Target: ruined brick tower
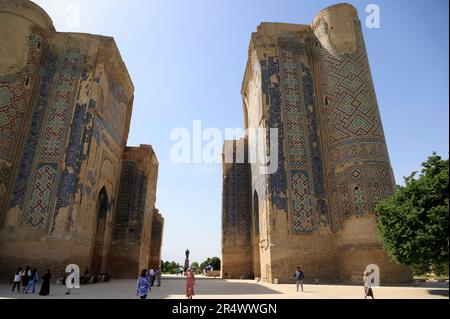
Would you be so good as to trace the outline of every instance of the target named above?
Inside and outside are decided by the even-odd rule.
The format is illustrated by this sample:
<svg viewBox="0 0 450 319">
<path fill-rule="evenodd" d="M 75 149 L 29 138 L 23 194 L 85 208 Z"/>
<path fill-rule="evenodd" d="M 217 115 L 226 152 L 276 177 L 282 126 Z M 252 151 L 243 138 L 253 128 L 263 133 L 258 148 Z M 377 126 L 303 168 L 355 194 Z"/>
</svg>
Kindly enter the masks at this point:
<svg viewBox="0 0 450 319">
<path fill-rule="evenodd" d="M 65 266 L 71 263 L 78 264 L 83 272 L 87 267 L 94 272 L 112 271 L 114 277 L 135 277 L 141 268 L 158 265 L 161 248 L 163 220 L 155 206 L 158 162 L 152 147 L 144 144 L 137 148 L 126 148 L 133 101 L 134 87 L 113 38 L 88 34 L 56 32 L 49 16 L 38 6 L 27 0 L 0 0 L 0 277 L 7 277 L 19 266 L 32 265 L 42 270 L 49 267 L 56 276 L 64 274 Z"/>
<path fill-rule="evenodd" d="M 254 274 L 269 282 L 289 282 L 297 266 L 301 266 L 310 282 L 317 279 L 323 282 L 359 282 L 367 265 L 376 264 L 380 267 L 381 283 L 405 282 L 412 279 L 410 270 L 393 262 L 383 250 L 377 230 L 374 206 L 380 199 L 393 193 L 395 185 L 369 67 L 360 21 L 355 8 L 348 4 L 339 4 L 324 9 L 314 19 L 312 25 L 302 25 L 278 23 L 262 23 L 251 37 L 248 60 L 242 87 L 245 124 L 246 128 L 278 128 L 278 170 L 272 175 L 261 175 L 256 163 L 223 163 L 222 255 L 222 277 L 237 278 Z M 247 154 L 253 143 L 247 136 L 241 141 L 226 141 L 223 154 L 236 153 L 237 145 L 244 145 Z M 271 149 L 266 137 L 265 150 Z"/>
</svg>

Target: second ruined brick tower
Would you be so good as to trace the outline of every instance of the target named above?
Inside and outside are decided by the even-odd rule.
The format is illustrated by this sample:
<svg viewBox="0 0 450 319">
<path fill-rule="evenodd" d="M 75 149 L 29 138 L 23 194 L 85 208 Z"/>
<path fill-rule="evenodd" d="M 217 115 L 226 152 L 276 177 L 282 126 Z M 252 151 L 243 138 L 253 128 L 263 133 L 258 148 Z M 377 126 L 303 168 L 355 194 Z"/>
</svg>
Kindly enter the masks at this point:
<svg viewBox="0 0 450 319">
<path fill-rule="evenodd" d="M 223 163 L 222 259 L 223 263 L 222 274 L 223 278 L 238 278 L 255 275 L 269 282 L 285 282 L 290 281 L 296 266 L 301 266 L 310 280 L 318 279 L 323 282 L 355 282 L 361 280 L 365 266 L 376 263 L 380 268 L 382 283 L 406 282 L 412 278 L 410 270 L 391 261 L 382 247 L 376 226 L 374 206 L 380 199 L 393 193 L 395 186 L 361 28 L 356 9 L 348 4 L 339 4 L 324 9 L 314 19 L 311 25 L 275 23 L 262 23 L 251 37 L 248 60 L 242 87 L 245 124 L 246 128 L 278 128 L 278 171 L 270 175 L 258 174 L 258 164 Z M 223 149 L 235 152 L 238 143 L 244 143 L 247 151 L 252 142 L 245 139 L 239 142 L 227 141 Z M 268 139 L 265 148 L 270 150 Z"/>
<path fill-rule="evenodd" d="M 0 279 L 6 279 L 20 266 L 30 265 L 42 271 L 50 268 L 55 277 L 64 275 L 66 265 L 76 263 L 83 273 L 87 268 L 94 273 L 112 272 L 112 276 L 135 278 L 143 268 L 159 266 L 160 261 L 163 226 L 163 218 L 155 207 L 158 161 L 152 146 L 126 147 L 133 104 L 134 86 L 113 38 L 89 34 L 56 32 L 51 19 L 43 9 L 28 0 L 0 0 Z"/>
</svg>

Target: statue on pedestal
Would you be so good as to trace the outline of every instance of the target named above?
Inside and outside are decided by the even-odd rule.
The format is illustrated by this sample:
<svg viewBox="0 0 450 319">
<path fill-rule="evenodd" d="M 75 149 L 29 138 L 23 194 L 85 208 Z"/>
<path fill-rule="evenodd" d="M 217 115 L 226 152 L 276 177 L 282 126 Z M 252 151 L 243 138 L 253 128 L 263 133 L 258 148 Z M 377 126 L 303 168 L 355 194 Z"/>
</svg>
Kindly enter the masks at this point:
<svg viewBox="0 0 450 319">
<path fill-rule="evenodd" d="M 185 253 L 186 258 L 185 261 L 184 268 L 187 269 L 190 267 L 189 264 L 189 257 L 190 251 L 187 249 Z"/>
</svg>

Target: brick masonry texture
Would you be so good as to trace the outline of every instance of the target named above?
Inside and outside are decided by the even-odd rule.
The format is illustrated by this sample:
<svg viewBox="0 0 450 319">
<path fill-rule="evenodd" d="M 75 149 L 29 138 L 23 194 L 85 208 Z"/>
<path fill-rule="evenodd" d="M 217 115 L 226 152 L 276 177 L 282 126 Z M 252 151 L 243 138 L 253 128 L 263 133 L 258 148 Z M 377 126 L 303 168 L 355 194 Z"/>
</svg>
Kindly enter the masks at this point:
<svg viewBox="0 0 450 319">
<path fill-rule="evenodd" d="M 322 10 L 310 25 L 302 25 L 279 23 L 262 23 L 251 37 L 247 67 L 244 76 L 242 91 L 244 106 L 245 128 L 278 128 L 278 170 L 272 175 L 259 175 L 259 163 L 223 163 L 222 244 L 223 278 L 236 278 L 256 276 L 267 282 L 290 282 L 298 265 L 305 271 L 307 280 L 327 282 L 360 282 L 366 265 L 379 264 L 382 283 L 406 282 L 413 279 L 409 268 L 393 263 L 383 249 L 377 232 L 374 206 L 381 198 L 394 194 L 394 181 L 359 19 L 355 8 L 347 4 L 338 4 Z M 237 152 L 232 140 L 224 143 L 224 154 Z M 243 142 L 250 150 L 252 141 L 245 137 Z M 264 149 L 271 149 L 268 138 Z"/>
<path fill-rule="evenodd" d="M 134 87 L 113 38 L 98 35 L 56 32 L 49 16 L 38 6 L 27 0 L 11 0 L 0 3 L 0 139 L 0 278 L 9 277 L 17 267 L 29 265 L 52 269 L 56 276 L 63 275 L 65 266 L 70 263 L 78 264 L 83 272 L 86 268 L 96 272 L 110 271 L 124 278 L 134 278 L 141 268 L 150 267 L 150 259 L 159 260 L 161 253 L 163 218 L 155 207 L 158 162 L 152 146 L 126 147 L 133 102 Z"/>
</svg>

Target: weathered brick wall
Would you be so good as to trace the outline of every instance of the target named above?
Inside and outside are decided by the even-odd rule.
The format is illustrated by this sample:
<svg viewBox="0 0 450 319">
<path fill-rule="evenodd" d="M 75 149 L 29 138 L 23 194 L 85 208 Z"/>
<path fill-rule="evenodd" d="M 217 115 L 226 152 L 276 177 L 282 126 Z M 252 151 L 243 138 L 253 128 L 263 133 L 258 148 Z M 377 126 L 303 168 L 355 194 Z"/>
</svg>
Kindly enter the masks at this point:
<svg viewBox="0 0 450 319">
<path fill-rule="evenodd" d="M 343 282 L 353 283 L 362 281 L 363 272 L 368 264 L 375 264 L 379 266 L 381 283 L 404 283 L 410 281 L 412 276 L 412 272 L 409 268 L 399 265 L 392 260 L 383 249 L 377 230 L 374 226 L 376 223 L 376 216 L 372 213 L 362 217 L 354 216 L 350 217 L 344 221 L 340 231 L 336 233 L 336 239 L 338 263 L 340 271 L 340 280 Z"/>
<path fill-rule="evenodd" d="M 242 276 L 249 276 L 253 271 L 252 251 L 250 247 L 251 243 L 251 184 L 250 165 L 245 163 L 234 163 L 236 156 L 236 142 L 232 141 L 225 141 L 223 152 L 223 182 L 222 207 L 222 278 L 239 278 Z M 233 163 L 226 163 L 228 156 Z M 244 154 L 244 160 L 248 157 Z"/>
<path fill-rule="evenodd" d="M 101 270 L 106 271 L 118 183 L 123 153 L 128 133 L 134 88 L 115 44 L 113 38 L 84 34 L 59 33 L 55 32 L 50 19 L 39 7 L 26 0 L 14 0 L 1 3 L 1 20 L 0 38 L 11 45 L 2 46 L 0 64 L 0 103 L 7 114 L 1 117 L 2 121 L 8 119 L 11 123 L 1 123 L 0 163 L 2 174 L 0 181 L 0 260 L 2 276 L 25 264 L 48 267 L 59 272 L 70 262 L 77 262 L 82 269 L 90 267 L 95 248 L 98 208 L 98 196 L 101 189 L 105 191 L 108 201 L 104 235 L 101 239 Z M 7 136 L 15 136 L 13 144 L 4 142 Z M 28 58 L 21 61 L 22 55 Z"/>
<path fill-rule="evenodd" d="M 133 278 L 139 274 L 140 270 L 147 268 L 150 262 L 152 253 L 152 247 L 151 243 L 154 230 L 152 226 L 155 219 L 156 182 L 158 167 L 158 162 L 155 154 L 151 146 L 147 145 L 142 145 L 138 148 L 127 147 L 124 154 L 120 184 L 117 200 L 117 209 L 114 222 L 109 264 L 112 272 L 115 278 Z"/>
<path fill-rule="evenodd" d="M 315 18 L 312 25 L 316 43 L 312 47 L 316 73 L 317 100 L 320 106 L 321 120 L 322 144 L 328 160 L 326 164 L 329 189 L 329 198 L 332 220 L 330 225 L 336 233 L 341 280 L 347 282 L 360 280 L 367 264 L 379 264 L 382 282 L 404 282 L 412 278 L 411 272 L 408 268 L 397 265 L 389 260 L 382 248 L 376 226 L 374 207 L 380 199 L 393 194 L 395 185 L 369 65 L 360 22 L 355 8 L 347 4 L 341 4 L 324 9 Z"/>
<path fill-rule="evenodd" d="M 248 61 L 242 88 L 245 127 L 278 128 L 278 171 L 263 178 L 258 171 L 260 165 L 251 163 L 252 197 L 242 199 L 223 196 L 227 206 L 246 205 L 238 201 L 248 201 L 250 221 L 254 223 L 255 217 L 251 214 L 258 208 L 260 237 L 255 236 L 254 225 L 250 227 L 251 237 L 247 249 L 252 258 L 250 262 L 253 269 L 260 268 L 262 277 L 270 281 L 289 282 L 296 266 L 301 266 L 307 274 L 308 280 L 351 282 L 359 279 L 367 264 L 379 263 L 383 282 L 405 282 L 412 278 L 410 270 L 393 263 L 382 249 L 376 226 L 374 206 L 378 200 L 393 193 L 394 183 L 360 25 L 356 10 L 349 4 L 330 6 L 318 14 L 311 26 L 279 23 L 262 23 L 251 37 Z M 224 166 L 224 194 L 233 193 L 239 186 L 228 190 L 225 171 L 233 165 Z M 223 234 L 232 233 L 234 228 L 223 219 Z M 270 147 L 268 138 L 265 145 L 266 154 Z M 258 196 L 258 203 L 252 202 L 253 194 Z M 256 256 L 259 247 L 260 262 Z M 224 269 L 228 263 L 224 256 Z M 246 249 L 244 244 L 239 250 Z"/>
<path fill-rule="evenodd" d="M 155 268 L 160 267 L 161 259 L 161 253 L 163 240 L 164 219 L 157 208 L 154 213 L 151 227 L 152 233 L 151 232 L 150 251 L 150 258 L 148 264 L 148 268 Z M 148 242 L 145 243 L 148 245 Z"/>
</svg>

